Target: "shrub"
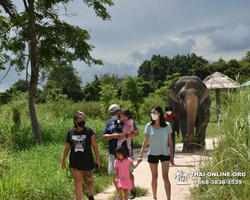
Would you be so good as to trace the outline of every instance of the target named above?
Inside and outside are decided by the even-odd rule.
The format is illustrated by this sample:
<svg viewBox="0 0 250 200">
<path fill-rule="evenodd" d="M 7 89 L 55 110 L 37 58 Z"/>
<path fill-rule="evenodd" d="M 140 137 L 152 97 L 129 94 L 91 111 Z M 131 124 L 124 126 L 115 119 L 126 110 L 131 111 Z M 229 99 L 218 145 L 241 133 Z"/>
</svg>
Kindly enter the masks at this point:
<svg viewBox="0 0 250 200">
<path fill-rule="evenodd" d="M 76 103 L 72 105 L 71 105 L 69 113 L 71 117 L 72 116 L 73 117 L 75 113 L 79 110 L 85 113 L 86 117 L 91 118 L 102 118 L 101 108 L 101 102 L 88 102 L 84 101 L 80 103 Z"/>
<path fill-rule="evenodd" d="M 141 115 L 148 116 L 150 115 L 151 109 L 154 105 L 160 105 L 164 111 L 166 104 L 167 106 L 168 102 L 165 102 L 160 96 L 150 93 L 150 95 L 146 98 L 145 99 L 143 104 L 141 105 L 140 110 Z"/>
</svg>

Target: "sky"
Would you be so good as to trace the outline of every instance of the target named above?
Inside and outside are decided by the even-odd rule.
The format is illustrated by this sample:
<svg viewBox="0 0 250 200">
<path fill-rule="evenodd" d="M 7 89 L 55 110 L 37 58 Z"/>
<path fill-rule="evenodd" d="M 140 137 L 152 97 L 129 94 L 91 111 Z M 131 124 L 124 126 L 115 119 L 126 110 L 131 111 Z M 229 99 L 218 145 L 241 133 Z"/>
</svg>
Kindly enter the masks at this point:
<svg viewBox="0 0 250 200">
<path fill-rule="evenodd" d="M 77 61 L 73 63 L 82 79 L 82 86 L 94 80 L 94 75 L 99 75 L 107 73 L 114 74 L 124 77 L 128 75 L 137 76 L 137 71 L 141 63 L 145 60 L 150 60 L 153 55 L 157 55 L 173 57 L 178 54 L 182 54 L 195 53 L 212 62 L 217 60 L 221 57 L 227 61 L 231 59 L 241 59 L 250 47 L 250 0 L 244 0 L 237 1 L 233 0 L 164 0 L 114 0 L 115 6 L 110 7 L 106 6 L 108 11 L 112 18 L 110 21 L 104 21 L 96 16 L 95 12 L 81 1 L 75 1 L 69 4 L 67 13 L 75 15 L 70 17 L 64 16 L 60 17 L 69 23 L 90 31 L 91 39 L 87 42 L 95 46 L 91 54 L 95 59 L 100 59 L 104 62 L 104 66 L 95 66 L 89 67 L 85 63 Z M 0 93 L 11 87 L 18 79 L 25 79 L 25 72 L 17 74 L 14 66 L 0 84 Z M 22 1 L 18 1 L 17 8 L 21 11 L 23 7 Z M 7 71 L 8 70 L 0 70 L 0 81 Z M 4 66 L 8 69 L 9 66 Z"/>
</svg>

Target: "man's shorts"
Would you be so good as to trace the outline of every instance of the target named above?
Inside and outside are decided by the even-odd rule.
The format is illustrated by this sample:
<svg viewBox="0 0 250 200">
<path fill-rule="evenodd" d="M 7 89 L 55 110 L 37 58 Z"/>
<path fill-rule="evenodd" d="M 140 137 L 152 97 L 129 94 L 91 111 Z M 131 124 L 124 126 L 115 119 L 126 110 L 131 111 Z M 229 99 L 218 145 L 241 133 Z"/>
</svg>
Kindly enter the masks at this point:
<svg viewBox="0 0 250 200">
<path fill-rule="evenodd" d="M 170 161 L 170 156 L 161 155 L 157 156 L 152 155 L 148 155 L 148 159 L 147 162 L 152 163 L 159 163 L 159 159 L 161 162 L 167 161 Z"/>
<path fill-rule="evenodd" d="M 115 155 L 111 154 L 109 154 L 109 160 L 108 173 L 109 175 L 114 174 L 115 174 L 114 161 L 115 163 Z M 132 172 L 133 172 L 133 169 L 130 165 L 129 167 L 129 171 Z"/>
</svg>

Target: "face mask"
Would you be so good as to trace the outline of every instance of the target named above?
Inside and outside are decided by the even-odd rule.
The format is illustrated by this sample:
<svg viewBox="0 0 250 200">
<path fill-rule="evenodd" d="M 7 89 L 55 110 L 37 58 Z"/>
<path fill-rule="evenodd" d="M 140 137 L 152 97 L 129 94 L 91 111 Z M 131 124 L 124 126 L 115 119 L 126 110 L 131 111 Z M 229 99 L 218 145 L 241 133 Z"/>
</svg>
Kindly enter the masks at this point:
<svg viewBox="0 0 250 200">
<path fill-rule="evenodd" d="M 154 121 L 158 119 L 159 116 L 156 114 L 151 114 L 151 116 Z"/>
<path fill-rule="evenodd" d="M 168 115 L 172 114 L 172 111 L 167 111 L 166 114 Z"/>
<path fill-rule="evenodd" d="M 119 119 L 118 116 L 111 116 L 111 119 L 114 120 L 118 120 Z"/>
<path fill-rule="evenodd" d="M 82 122 L 78 122 L 78 126 L 82 128 L 83 127 L 85 126 L 85 121 L 80 121 Z"/>
</svg>

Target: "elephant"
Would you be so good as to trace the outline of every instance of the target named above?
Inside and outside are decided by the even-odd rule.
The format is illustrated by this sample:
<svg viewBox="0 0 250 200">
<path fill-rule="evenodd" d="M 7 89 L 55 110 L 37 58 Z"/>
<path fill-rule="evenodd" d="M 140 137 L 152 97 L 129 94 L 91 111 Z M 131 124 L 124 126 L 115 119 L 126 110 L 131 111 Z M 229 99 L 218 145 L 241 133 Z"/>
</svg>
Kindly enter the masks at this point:
<svg viewBox="0 0 250 200">
<path fill-rule="evenodd" d="M 189 152 L 193 152 L 196 150 L 200 151 L 205 149 L 205 135 L 208 123 L 210 119 L 210 115 L 211 99 L 208 91 L 206 86 L 199 77 L 195 76 L 184 76 L 170 86 L 169 95 L 169 105 L 172 105 L 174 113 L 178 116 L 183 140 L 183 147 L 182 152 L 186 153 Z"/>
</svg>

